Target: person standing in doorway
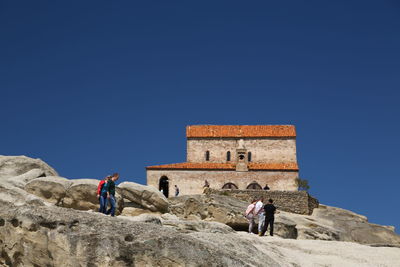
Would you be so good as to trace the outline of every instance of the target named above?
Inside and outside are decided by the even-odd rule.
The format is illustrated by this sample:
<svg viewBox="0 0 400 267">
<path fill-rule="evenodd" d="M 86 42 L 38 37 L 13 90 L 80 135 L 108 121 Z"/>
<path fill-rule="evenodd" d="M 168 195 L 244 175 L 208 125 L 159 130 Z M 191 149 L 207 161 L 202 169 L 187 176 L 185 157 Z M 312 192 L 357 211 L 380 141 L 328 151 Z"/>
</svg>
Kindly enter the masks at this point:
<svg viewBox="0 0 400 267">
<path fill-rule="evenodd" d="M 180 192 L 178 187 L 179 186 L 175 185 L 175 197 L 177 197 L 178 196 Z"/>
<path fill-rule="evenodd" d="M 112 215 L 110 216 L 115 216 L 116 205 L 115 194 L 115 182 L 119 179 L 119 175 L 118 173 L 114 173 L 111 178 L 109 184 L 108 189 L 108 193 L 107 197 L 111 207 L 110 208 L 106 213 L 107 215 L 110 214 Z"/>
<path fill-rule="evenodd" d="M 260 235 L 262 231 L 264 224 L 265 219 L 264 212 L 264 202 L 263 204 L 264 199 L 262 196 L 257 202 L 255 206 L 255 215 L 257 215 L 259 220 L 258 221 L 258 234 Z"/>
<path fill-rule="evenodd" d="M 268 226 L 270 226 L 270 236 L 273 236 L 274 222 L 274 216 L 276 212 L 276 208 L 273 204 L 273 200 L 271 199 L 269 199 L 267 204 L 264 207 L 265 217 L 264 228 L 262 231 L 260 236 L 263 236 L 268 229 Z"/>
</svg>

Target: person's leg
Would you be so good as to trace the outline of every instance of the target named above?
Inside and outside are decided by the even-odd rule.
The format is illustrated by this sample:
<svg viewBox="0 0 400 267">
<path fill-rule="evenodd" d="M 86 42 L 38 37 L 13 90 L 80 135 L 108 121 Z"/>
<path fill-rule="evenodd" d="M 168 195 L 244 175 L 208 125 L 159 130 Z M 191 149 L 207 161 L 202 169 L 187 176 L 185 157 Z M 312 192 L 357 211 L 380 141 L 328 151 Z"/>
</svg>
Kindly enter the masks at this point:
<svg viewBox="0 0 400 267">
<path fill-rule="evenodd" d="M 107 214 L 111 214 L 111 216 L 115 216 L 116 204 L 115 197 L 112 195 L 110 195 L 109 202 L 111 206 L 109 210 L 108 210 L 106 214 L 109 215 Z"/>
<path fill-rule="evenodd" d="M 254 217 L 250 218 L 248 218 L 249 223 L 249 227 L 248 232 L 251 233 L 252 233 L 252 232 L 254 225 Z"/>
<path fill-rule="evenodd" d="M 102 195 L 100 197 L 100 207 L 99 212 L 104 213 L 105 215 L 106 211 L 108 202 L 107 201 L 107 197 Z"/>
<path fill-rule="evenodd" d="M 268 231 L 268 227 L 270 223 L 270 218 L 266 218 L 265 221 L 264 230 L 263 234 L 264 234 Z"/>
<path fill-rule="evenodd" d="M 274 228 L 273 229 L 274 225 L 274 219 L 273 217 L 270 221 L 270 235 L 273 236 L 273 232 Z"/>
<path fill-rule="evenodd" d="M 265 217 L 263 213 L 259 214 L 259 220 L 258 229 L 258 233 L 261 234 L 264 227 L 264 225 Z"/>
<path fill-rule="evenodd" d="M 100 207 L 99 208 L 99 212 L 103 213 L 104 207 L 104 201 L 101 195 L 99 197 L 99 201 Z"/>
</svg>

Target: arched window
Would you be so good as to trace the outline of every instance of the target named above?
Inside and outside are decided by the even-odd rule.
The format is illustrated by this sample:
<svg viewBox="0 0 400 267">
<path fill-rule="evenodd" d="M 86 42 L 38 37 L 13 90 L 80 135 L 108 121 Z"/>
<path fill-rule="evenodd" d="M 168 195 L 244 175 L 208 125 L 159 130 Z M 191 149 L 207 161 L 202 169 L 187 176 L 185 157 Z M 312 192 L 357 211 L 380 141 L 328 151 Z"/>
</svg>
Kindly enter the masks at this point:
<svg viewBox="0 0 400 267">
<path fill-rule="evenodd" d="M 231 153 L 229 150 L 227 153 L 227 161 L 231 161 Z"/>
<path fill-rule="evenodd" d="M 238 189 L 238 187 L 233 183 L 230 182 L 225 184 L 224 185 L 222 188 L 223 189 Z"/>
<path fill-rule="evenodd" d="M 261 190 L 262 188 L 258 183 L 254 181 L 255 182 L 250 183 L 247 187 L 246 189 Z"/>
<path fill-rule="evenodd" d="M 205 160 L 208 161 L 210 160 L 210 152 L 208 151 L 206 151 L 205 156 Z"/>
<path fill-rule="evenodd" d="M 251 152 L 248 152 L 248 162 L 251 162 L 252 158 L 252 156 Z"/>
</svg>

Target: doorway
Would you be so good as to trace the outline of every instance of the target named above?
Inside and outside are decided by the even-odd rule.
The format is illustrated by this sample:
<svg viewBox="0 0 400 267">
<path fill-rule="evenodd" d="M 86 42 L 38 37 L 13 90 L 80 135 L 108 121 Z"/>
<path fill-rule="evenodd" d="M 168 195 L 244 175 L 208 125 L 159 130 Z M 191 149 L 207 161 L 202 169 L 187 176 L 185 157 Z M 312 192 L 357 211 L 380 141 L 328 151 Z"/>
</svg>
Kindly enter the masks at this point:
<svg viewBox="0 0 400 267">
<path fill-rule="evenodd" d="M 166 198 L 168 198 L 169 192 L 169 181 L 168 177 L 164 176 L 162 176 L 159 181 L 159 190 L 164 194 Z"/>
</svg>

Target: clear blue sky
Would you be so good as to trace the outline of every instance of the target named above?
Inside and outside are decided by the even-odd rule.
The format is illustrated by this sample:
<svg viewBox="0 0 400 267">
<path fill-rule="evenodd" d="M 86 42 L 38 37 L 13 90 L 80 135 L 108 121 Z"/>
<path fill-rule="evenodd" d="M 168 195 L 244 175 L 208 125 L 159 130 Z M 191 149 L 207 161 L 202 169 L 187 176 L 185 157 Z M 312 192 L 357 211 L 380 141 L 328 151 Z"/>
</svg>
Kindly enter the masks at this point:
<svg viewBox="0 0 400 267">
<path fill-rule="evenodd" d="M 0 1 L 0 71 L 1 109 L 0 155 L 24 155 L 41 158 L 55 168 L 62 176 L 70 178 L 98 178 L 115 171 L 120 172 L 123 180 L 145 183 L 145 166 L 186 161 L 185 126 L 193 124 L 294 124 L 297 128 L 298 159 L 301 177 L 309 180 L 312 194 L 322 203 L 349 209 L 367 216 L 374 223 L 393 225 L 400 231 L 399 195 L 400 107 L 400 3 L 393 1 L 118 1 Z"/>
</svg>

